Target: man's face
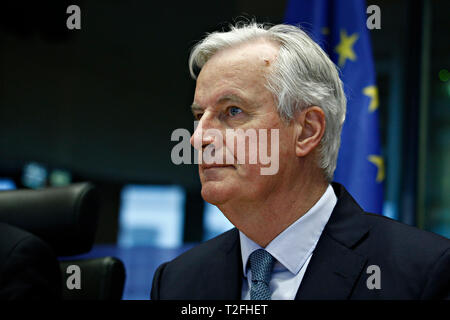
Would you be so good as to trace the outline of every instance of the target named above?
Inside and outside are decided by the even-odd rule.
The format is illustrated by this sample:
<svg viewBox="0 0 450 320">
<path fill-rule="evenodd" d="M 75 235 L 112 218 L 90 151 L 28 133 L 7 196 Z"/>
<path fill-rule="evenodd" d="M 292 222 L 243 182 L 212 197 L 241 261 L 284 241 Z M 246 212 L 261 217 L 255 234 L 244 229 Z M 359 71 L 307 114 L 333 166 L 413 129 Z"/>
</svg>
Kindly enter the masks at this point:
<svg viewBox="0 0 450 320">
<path fill-rule="evenodd" d="M 296 160 L 295 151 L 295 140 L 293 126 L 284 124 L 278 114 L 275 102 L 272 93 L 264 86 L 267 82 L 266 76 L 276 58 L 278 48 L 273 44 L 262 40 L 222 51 L 216 54 L 204 65 L 197 79 L 193 108 L 194 117 L 199 121 L 198 127 L 191 138 L 191 143 L 205 154 L 209 147 L 208 154 L 222 153 L 225 164 L 217 165 L 204 163 L 199 164 L 199 173 L 202 186 L 202 196 L 206 201 L 216 205 L 248 203 L 265 199 L 279 188 L 293 171 L 293 167 Z M 279 162 L 279 168 L 277 173 L 272 175 L 261 175 L 261 168 L 270 166 L 261 164 L 259 156 L 257 163 L 249 163 L 249 140 L 247 139 L 244 163 L 238 163 L 236 155 L 237 151 L 236 140 L 226 139 L 226 129 L 241 129 L 245 132 L 249 129 L 253 129 L 258 133 L 260 129 L 267 129 L 268 155 L 272 148 L 271 141 L 272 129 L 278 129 L 279 137 L 276 142 L 279 146 L 277 158 Z M 204 134 L 215 128 L 222 136 Z M 233 164 L 227 165 L 226 157 L 231 157 L 235 160 Z"/>
</svg>

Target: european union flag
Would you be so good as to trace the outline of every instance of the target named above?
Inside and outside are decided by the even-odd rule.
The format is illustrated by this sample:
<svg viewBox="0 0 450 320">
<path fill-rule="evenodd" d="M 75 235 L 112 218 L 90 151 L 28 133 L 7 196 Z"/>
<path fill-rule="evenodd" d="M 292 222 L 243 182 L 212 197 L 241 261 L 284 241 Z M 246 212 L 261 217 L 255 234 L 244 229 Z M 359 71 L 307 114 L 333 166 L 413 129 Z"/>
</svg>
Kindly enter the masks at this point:
<svg viewBox="0 0 450 320">
<path fill-rule="evenodd" d="M 366 26 L 366 5 L 364 0 L 289 0 L 285 22 L 294 25 L 300 25 L 326 51 L 329 56 L 340 69 L 345 92 L 348 101 L 346 118 L 343 129 L 339 154 L 334 180 L 343 184 L 366 211 L 377 213 L 382 213 L 383 197 L 384 163 L 381 154 L 378 118 L 378 92 L 375 80 L 375 72 L 369 35 L 369 31 Z"/>
</svg>

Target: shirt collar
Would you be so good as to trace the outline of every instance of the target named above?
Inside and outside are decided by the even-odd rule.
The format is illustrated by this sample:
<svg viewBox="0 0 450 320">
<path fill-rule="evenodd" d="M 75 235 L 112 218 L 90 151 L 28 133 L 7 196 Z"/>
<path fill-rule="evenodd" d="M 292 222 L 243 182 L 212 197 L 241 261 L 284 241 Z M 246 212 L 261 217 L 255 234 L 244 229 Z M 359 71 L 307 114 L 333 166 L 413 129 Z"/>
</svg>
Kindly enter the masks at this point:
<svg viewBox="0 0 450 320">
<path fill-rule="evenodd" d="M 265 249 L 280 263 L 293 274 L 297 274 L 314 249 L 337 201 L 337 198 L 331 185 L 329 185 L 325 192 L 312 208 L 287 228 L 269 243 Z M 240 236 L 241 252 L 244 276 L 247 276 L 247 262 L 250 255 L 253 251 L 262 248 L 250 239 L 243 233 L 239 231 Z"/>
</svg>

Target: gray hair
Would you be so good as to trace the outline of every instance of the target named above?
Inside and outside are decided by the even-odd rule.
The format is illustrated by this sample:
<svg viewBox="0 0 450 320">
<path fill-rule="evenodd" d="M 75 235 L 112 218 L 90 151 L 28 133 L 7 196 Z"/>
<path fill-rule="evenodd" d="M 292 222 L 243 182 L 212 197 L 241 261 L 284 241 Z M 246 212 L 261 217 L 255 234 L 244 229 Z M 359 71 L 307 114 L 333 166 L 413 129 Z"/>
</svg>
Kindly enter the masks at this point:
<svg viewBox="0 0 450 320">
<path fill-rule="evenodd" d="M 189 69 L 192 77 L 196 79 L 195 68 L 199 72 L 209 59 L 218 51 L 262 38 L 279 44 L 279 52 L 272 69 L 268 74 L 266 87 L 271 91 L 277 104 L 280 117 L 286 121 L 291 121 L 296 111 L 304 109 L 310 106 L 318 106 L 324 111 L 326 122 L 326 129 L 320 144 L 320 157 L 318 165 L 323 169 L 326 178 L 331 182 L 335 170 L 340 143 L 340 137 L 346 111 L 346 98 L 336 65 L 331 61 L 327 55 L 304 31 L 297 27 L 283 24 L 273 26 L 269 26 L 253 22 L 248 24 L 240 23 L 231 27 L 229 32 L 214 32 L 209 34 L 192 49 L 189 59 Z"/>
</svg>

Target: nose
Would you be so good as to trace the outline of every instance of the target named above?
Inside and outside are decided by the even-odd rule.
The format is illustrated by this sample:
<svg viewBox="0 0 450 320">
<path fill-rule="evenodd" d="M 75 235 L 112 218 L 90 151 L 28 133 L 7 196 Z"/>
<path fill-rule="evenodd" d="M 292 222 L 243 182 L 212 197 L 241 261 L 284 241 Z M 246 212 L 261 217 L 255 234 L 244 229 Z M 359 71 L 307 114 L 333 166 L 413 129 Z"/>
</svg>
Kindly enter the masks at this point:
<svg viewBox="0 0 450 320">
<path fill-rule="evenodd" d="M 194 124 L 195 129 L 190 139 L 191 145 L 196 149 L 200 151 L 208 146 L 214 142 L 214 136 L 208 133 L 208 129 L 213 129 L 214 127 L 213 123 L 214 119 L 210 115 L 205 112 L 199 121 L 195 121 Z"/>
</svg>

